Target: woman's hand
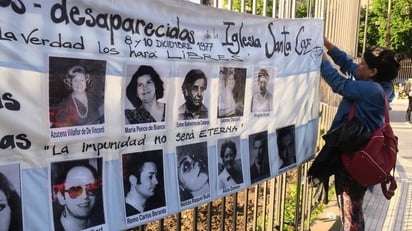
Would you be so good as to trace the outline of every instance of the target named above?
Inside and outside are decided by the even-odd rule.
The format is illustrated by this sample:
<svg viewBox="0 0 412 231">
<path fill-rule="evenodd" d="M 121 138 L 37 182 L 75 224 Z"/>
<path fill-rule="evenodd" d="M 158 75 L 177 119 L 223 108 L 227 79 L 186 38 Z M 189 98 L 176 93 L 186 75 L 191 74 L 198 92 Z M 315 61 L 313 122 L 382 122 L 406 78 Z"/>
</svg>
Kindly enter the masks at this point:
<svg viewBox="0 0 412 231">
<path fill-rule="evenodd" d="M 329 51 L 330 50 L 334 47 L 334 44 L 329 41 L 325 36 L 324 39 L 324 44 L 325 48 Z"/>
<path fill-rule="evenodd" d="M 328 60 L 328 56 L 327 56 L 325 51 L 324 50 L 322 58 L 322 62 Z"/>
</svg>

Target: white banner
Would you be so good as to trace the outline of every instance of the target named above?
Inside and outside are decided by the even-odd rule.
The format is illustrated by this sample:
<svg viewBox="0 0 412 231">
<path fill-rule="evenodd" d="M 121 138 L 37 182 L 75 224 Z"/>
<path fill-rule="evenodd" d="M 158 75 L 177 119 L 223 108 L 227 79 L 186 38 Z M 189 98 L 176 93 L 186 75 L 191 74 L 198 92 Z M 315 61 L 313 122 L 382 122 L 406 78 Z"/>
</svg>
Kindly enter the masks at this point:
<svg viewBox="0 0 412 231">
<path fill-rule="evenodd" d="M 237 13 L 185 2 L 163 1 L 102 0 L 98 1 L 69 1 L 65 0 L 32 2 L 11 0 L 0 3 L 0 150 L 0 177 L 5 184 L 0 186 L 0 196 L 12 191 L 18 204 L 8 203 L 12 214 L 19 214 L 4 224 L 0 223 L 1 228 L 10 226 L 12 230 L 82 230 L 120 230 L 137 226 L 204 203 L 274 177 L 297 166 L 313 157 L 317 138 L 319 98 L 319 76 L 323 39 L 323 21 L 316 19 L 288 19 L 283 20 Z"/>
</svg>

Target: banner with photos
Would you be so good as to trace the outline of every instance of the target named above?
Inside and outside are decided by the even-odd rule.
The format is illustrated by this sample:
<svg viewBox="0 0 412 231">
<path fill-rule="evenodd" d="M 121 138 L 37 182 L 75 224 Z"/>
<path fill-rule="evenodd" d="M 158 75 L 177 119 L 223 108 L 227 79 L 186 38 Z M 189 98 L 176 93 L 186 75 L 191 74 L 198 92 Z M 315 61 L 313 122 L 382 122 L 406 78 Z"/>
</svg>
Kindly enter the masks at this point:
<svg viewBox="0 0 412 231">
<path fill-rule="evenodd" d="M 101 0 L 97 1 L 61 0 L 27 1 L 10 0 L 0 4 L 0 175 L 0 195 L 12 195 L 14 199 L 6 198 L 13 216 L 2 218 L 1 228 L 9 226 L 10 230 L 121 230 L 137 226 L 199 205 L 267 180 L 292 169 L 313 157 L 317 138 L 319 98 L 319 72 L 323 43 L 323 21 L 318 19 L 276 19 L 227 11 L 181 1 L 163 1 Z"/>
</svg>

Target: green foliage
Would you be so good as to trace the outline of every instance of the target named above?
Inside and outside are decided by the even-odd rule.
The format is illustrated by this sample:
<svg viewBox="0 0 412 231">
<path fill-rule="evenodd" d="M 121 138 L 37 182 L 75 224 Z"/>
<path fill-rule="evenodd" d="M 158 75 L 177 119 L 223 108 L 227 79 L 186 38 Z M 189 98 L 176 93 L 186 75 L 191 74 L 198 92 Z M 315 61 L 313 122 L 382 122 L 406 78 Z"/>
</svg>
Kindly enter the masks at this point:
<svg viewBox="0 0 412 231">
<path fill-rule="evenodd" d="M 242 12 L 242 4 L 243 0 L 232 0 L 232 10 L 235 11 Z M 253 0 L 246 0 L 245 3 L 245 13 L 253 14 Z M 262 0 L 257 0 L 256 7 L 256 14 L 259 15 L 264 15 L 263 11 L 263 7 L 264 1 Z M 272 16 L 273 8 L 273 0 L 267 0 L 267 5 L 266 16 Z M 228 9 L 228 0 L 224 0 L 224 8 L 227 9 Z"/>
<path fill-rule="evenodd" d="M 290 186 L 288 189 L 288 190 L 285 203 L 285 209 L 284 220 L 287 222 L 293 222 L 295 217 L 295 211 L 296 193 L 296 186 L 294 185 L 290 185 Z"/>
<path fill-rule="evenodd" d="M 307 16 L 308 1 L 302 0 L 297 0 L 296 3 L 296 17 L 300 18 L 304 17 L 308 17 Z M 271 17 L 272 17 L 273 13 L 273 2 L 275 1 L 276 5 L 276 13 L 278 10 L 277 5 L 280 1 L 273 0 L 267 0 L 266 3 L 266 16 Z M 256 15 L 265 15 L 263 5 L 264 7 L 264 0 L 256 0 Z M 235 11 L 242 12 L 242 4 L 243 0 L 232 0 L 232 10 Z M 253 12 L 253 0 L 245 0 L 245 4 L 244 9 L 245 9 L 245 13 L 252 14 Z M 228 0 L 224 0 L 223 5 L 225 9 L 228 9 Z"/>
<path fill-rule="evenodd" d="M 301 2 L 297 3 L 297 5 L 296 18 L 300 18 L 307 17 L 308 11 L 308 3 L 306 0 L 305 2 Z"/>
<path fill-rule="evenodd" d="M 390 43 L 389 48 L 390 48 L 409 57 L 412 57 L 412 34 L 412 17 L 411 12 L 412 0 L 391 0 L 390 34 Z M 367 34 L 366 47 L 370 47 L 374 45 L 377 45 L 385 47 L 386 43 L 388 15 L 388 0 L 372 0 L 369 12 L 368 19 Z M 361 20 L 359 38 L 359 51 L 362 51 L 365 17 L 366 9 L 361 9 Z"/>
<path fill-rule="evenodd" d="M 285 205 L 284 221 L 285 223 L 284 227 L 284 231 L 294 230 L 292 226 L 288 226 L 287 223 L 292 224 L 294 224 L 293 223 L 295 219 L 295 213 L 296 191 L 296 185 L 294 184 L 290 184 L 287 190 Z M 310 223 L 314 223 L 312 222 L 321 214 L 323 210 L 326 206 L 325 204 L 321 203 L 312 211 L 310 219 L 309 218 Z M 331 187 L 328 193 L 328 198 L 331 198 L 335 196 L 335 192 L 334 187 Z M 300 198 L 301 202 L 302 198 Z"/>
<path fill-rule="evenodd" d="M 285 203 L 285 210 L 284 221 L 287 222 L 293 222 L 295 218 L 295 213 L 296 185 L 290 185 L 289 189 L 288 187 L 287 195 Z M 311 225 L 317 217 L 323 212 L 323 210 L 326 206 L 325 204 L 321 203 L 312 211 L 309 221 Z M 334 187 L 331 187 L 328 193 L 328 198 L 331 198 L 335 196 L 335 191 Z M 292 227 L 285 225 L 285 230 L 293 230 Z M 302 199 L 301 197 L 300 200 Z"/>
</svg>

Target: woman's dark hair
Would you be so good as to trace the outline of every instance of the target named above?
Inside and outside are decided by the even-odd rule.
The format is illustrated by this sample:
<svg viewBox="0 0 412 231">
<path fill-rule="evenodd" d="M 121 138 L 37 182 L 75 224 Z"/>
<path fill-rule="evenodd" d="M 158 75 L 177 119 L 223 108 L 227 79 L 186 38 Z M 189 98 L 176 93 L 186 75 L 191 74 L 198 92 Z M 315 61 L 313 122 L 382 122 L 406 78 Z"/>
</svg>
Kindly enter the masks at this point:
<svg viewBox="0 0 412 231">
<path fill-rule="evenodd" d="M 225 152 L 227 148 L 231 149 L 236 157 L 237 154 L 236 145 L 233 141 L 229 140 L 227 140 L 222 144 L 220 152 L 220 156 L 223 160 Z"/>
<path fill-rule="evenodd" d="M 10 231 L 14 230 L 19 231 L 23 230 L 22 229 L 22 215 L 21 200 L 19 195 L 11 183 L 8 179 L 4 174 L 0 172 L 0 190 L 3 191 L 7 199 L 7 201 L 11 211 L 10 218 L 11 218 L 9 228 Z"/>
<path fill-rule="evenodd" d="M 185 145 L 180 146 L 176 147 L 176 152 L 178 157 L 177 160 L 177 167 L 180 168 L 181 163 L 184 158 L 188 157 L 192 160 L 197 162 L 198 163 L 200 168 L 200 172 L 206 173 L 208 176 L 207 143 L 205 142 L 201 142 L 201 143 Z M 182 184 L 179 177 L 179 182 L 180 200 L 183 201 L 193 198 L 193 196 L 190 191 L 183 185 Z"/>
<path fill-rule="evenodd" d="M 397 77 L 399 68 L 400 68 L 400 64 L 401 56 L 399 56 L 392 50 L 377 46 L 375 46 L 370 49 L 366 50 L 363 57 L 369 68 L 377 68 L 377 73 L 374 77 L 375 82 L 389 82 Z"/>
<path fill-rule="evenodd" d="M 64 77 L 63 82 L 66 88 L 70 90 L 72 90 L 72 81 L 75 76 L 80 73 L 81 75 L 82 73 L 85 77 L 86 83 L 86 89 L 88 89 L 91 87 L 92 83 L 92 82 L 91 78 L 86 69 L 87 68 L 81 65 L 76 65 L 74 66 L 73 66 L 69 69 Z"/>
<path fill-rule="evenodd" d="M 203 79 L 205 82 L 205 88 L 207 88 L 207 80 L 206 76 L 203 71 L 202 71 L 199 69 L 191 69 L 186 75 L 184 80 L 182 84 L 182 90 L 186 89 L 191 90 L 191 88 L 194 82 L 199 79 Z"/>
<path fill-rule="evenodd" d="M 188 157 L 199 164 L 200 170 L 201 172 L 208 173 L 208 163 L 207 146 L 206 142 L 201 142 L 201 143 L 185 145 L 180 146 L 176 147 L 176 151 L 178 154 L 178 167 L 180 167 L 180 162 L 186 157 Z"/>
<path fill-rule="evenodd" d="M 155 91 L 156 99 L 162 98 L 164 93 L 163 81 L 161 79 L 159 75 L 153 68 L 153 67 L 146 65 L 141 65 L 133 75 L 126 89 L 126 95 L 129 100 L 133 105 L 136 109 L 142 105 L 142 102 L 137 95 L 137 82 L 138 78 L 144 75 L 149 75 L 154 83 L 155 87 Z"/>
<path fill-rule="evenodd" d="M 259 70 L 258 74 L 258 78 L 263 77 L 267 79 L 269 79 L 269 75 L 268 71 L 264 68 L 263 68 Z"/>
<path fill-rule="evenodd" d="M 129 175 L 134 175 L 137 179 L 137 184 L 141 184 L 141 174 L 145 163 L 155 163 L 157 170 L 157 174 L 158 184 L 155 190 L 155 195 L 148 198 L 145 204 L 145 211 L 165 206 L 166 203 L 164 193 L 164 183 L 163 162 L 162 158 L 163 152 L 162 150 L 152 150 L 139 153 L 130 153 L 122 155 L 123 175 L 123 182 L 124 196 L 128 196 L 127 195 L 131 188 L 131 185 L 129 179 Z"/>
<path fill-rule="evenodd" d="M 222 68 L 224 69 L 220 71 L 223 73 L 223 81 L 225 88 L 227 84 L 227 82 L 230 76 L 233 76 L 235 79 L 235 70 L 234 68 L 224 67 Z M 236 83 L 236 78 L 235 80 L 235 85 Z"/>
</svg>

